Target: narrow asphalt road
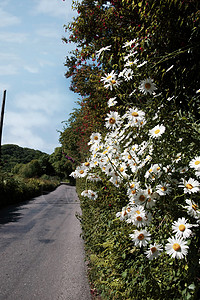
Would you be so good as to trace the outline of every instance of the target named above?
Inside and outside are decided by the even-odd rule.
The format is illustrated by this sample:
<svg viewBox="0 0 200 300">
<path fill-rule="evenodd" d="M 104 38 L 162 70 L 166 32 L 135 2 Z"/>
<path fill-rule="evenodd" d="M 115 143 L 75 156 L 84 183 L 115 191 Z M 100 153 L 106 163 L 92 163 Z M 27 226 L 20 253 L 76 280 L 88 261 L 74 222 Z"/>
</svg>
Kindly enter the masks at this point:
<svg viewBox="0 0 200 300">
<path fill-rule="evenodd" d="M 75 215 L 76 213 L 80 213 L 80 204 L 74 187 L 69 185 L 61 185 L 53 192 L 36 198 L 30 201 L 17 206 L 9 206 L 8 208 L 0 210 L 0 300 L 91 300 L 89 285 L 86 272 L 86 267 L 83 241 L 81 237 L 81 226 Z"/>
</svg>

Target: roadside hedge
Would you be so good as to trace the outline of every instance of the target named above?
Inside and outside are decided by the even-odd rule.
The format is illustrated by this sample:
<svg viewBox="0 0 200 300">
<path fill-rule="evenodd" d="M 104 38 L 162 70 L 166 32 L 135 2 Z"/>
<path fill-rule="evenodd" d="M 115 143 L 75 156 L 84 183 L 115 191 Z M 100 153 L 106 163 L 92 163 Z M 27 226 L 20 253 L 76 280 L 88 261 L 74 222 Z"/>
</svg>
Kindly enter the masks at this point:
<svg viewBox="0 0 200 300">
<path fill-rule="evenodd" d="M 51 191 L 55 189 L 59 183 L 57 180 L 50 180 L 35 178 L 25 179 L 14 177 L 13 176 L 8 174 L 9 173 L 0 173 L 0 207 L 3 207 L 12 204 L 18 203 L 32 198 L 41 195 L 43 191 Z"/>
<path fill-rule="evenodd" d="M 107 182 L 101 183 L 94 183 L 88 182 L 83 178 L 78 178 L 76 186 L 81 204 L 82 214 L 79 218 L 83 229 L 83 237 L 85 244 L 86 254 L 89 265 L 88 273 L 91 284 L 91 288 L 94 298 L 111 300 L 118 299 L 125 300 L 141 299 L 145 300 L 170 299 L 176 300 L 185 299 L 199 299 L 199 261 L 198 256 L 194 257 L 197 249 L 192 249 L 193 253 L 188 257 L 187 261 L 169 258 L 161 254 L 161 259 L 150 261 L 142 252 L 141 248 L 135 247 L 132 242 L 128 237 L 132 232 L 131 226 L 125 222 L 121 222 L 115 213 L 121 209 L 122 203 L 122 198 L 126 199 L 125 191 L 121 190 L 116 193 L 116 189 L 112 185 Z M 87 185 L 87 190 L 98 190 L 98 198 L 94 201 L 80 195 Z"/>
</svg>

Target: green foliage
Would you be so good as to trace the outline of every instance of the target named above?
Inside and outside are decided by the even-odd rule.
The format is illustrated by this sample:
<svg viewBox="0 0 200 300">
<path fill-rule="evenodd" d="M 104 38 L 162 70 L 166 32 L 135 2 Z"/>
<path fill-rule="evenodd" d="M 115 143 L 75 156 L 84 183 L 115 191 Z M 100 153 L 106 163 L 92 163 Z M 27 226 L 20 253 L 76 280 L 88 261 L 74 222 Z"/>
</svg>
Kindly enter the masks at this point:
<svg viewBox="0 0 200 300">
<path fill-rule="evenodd" d="M 1 194 L 0 203 L 0 207 L 3 207 L 12 204 L 19 203 L 19 202 L 33 198 L 33 197 L 41 195 L 43 190 L 47 191 L 51 191 L 55 189 L 59 183 L 58 179 L 53 178 L 43 179 L 30 178 L 25 180 L 23 178 L 10 175 L 7 173 L 0 171 L 0 196 Z"/>
<path fill-rule="evenodd" d="M 1 158 L 2 160 L 1 167 L 3 171 L 5 171 L 10 172 L 15 165 L 18 164 L 26 164 L 35 159 L 39 159 L 45 155 L 46 156 L 48 156 L 49 155 L 45 153 L 38 150 L 37 150 L 26 148 L 21 147 L 17 145 L 9 144 L 4 144 L 6 145 L 2 145 L 2 154 Z"/>
<path fill-rule="evenodd" d="M 166 0 L 135 1 L 123 0 L 103 1 L 83 0 L 75 5 L 80 14 L 67 28 L 71 32 L 70 41 L 78 43 L 78 47 L 66 61 L 68 69 L 66 76 L 72 76 L 72 89 L 83 97 L 80 110 L 77 110 L 61 138 L 64 146 L 70 149 L 72 140 L 71 155 L 75 154 L 79 162 L 86 160 L 95 163 L 87 157 L 89 152 L 81 146 L 87 145 L 91 132 L 101 132 L 103 137 L 106 131 L 105 127 L 96 125 L 100 118 L 104 122 L 106 114 L 109 110 L 106 106 L 107 99 L 116 95 L 117 105 L 110 111 L 117 110 L 122 116 L 129 108 L 136 107 L 144 111 L 147 117 L 144 129 L 130 128 L 130 135 L 138 145 L 147 140 L 149 130 L 158 124 L 163 124 L 167 130 L 163 141 L 155 140 L 152 144 L 154 148 L 151 164 L 157 163 L 164 166 L 170 165 L 176 170 L 178 165 L 176 161 L 172 162 L 182 152 L 182 158 L 180 167 L 187 166 L 194 157 L 199 155 L 199 115 L 200 99 L 199 95 L 200 81 L 199 66 L 200 49 L 199 45 L 200 35 L 200 2 L 195 0 L 186 1 Z M 194 299 L 199 299 L 199 228 L 195 229 L 196 234 L 188 241 L 189 251 L 186 259 L 175 260 L 162 252 L 158 260 L 149 261 L 141 248 L 135 247 L 129 236 L 135 227 L 119 221 L 115 216 L 118 211 L 127 204 L 127 195 L 121 184 L 119 188 L 113 186 L 103 174 L 102 168 L 96 168 L 101 177 L 102 182 L 95 184 L 83 179 L 77 179 L 77 190 L 81 199 L 82 216 L 80 217 L 90 266 L 90 279 L 101 295 L 102 299 Z M 156 240 L 164 243 L 169 236 L 172 222 L 182 215 L 187 216 L 184 208 L 186 196 L 199 205 L 199 194 L 184 195 L 178 188 L 174 188 L 172 194 L 163 197 L 161 201 L 157 201 L 157 206 L 153 216 L 153 221 L 149 229 Z M 133 79 L 126 83 L 121 83 L 119 87 L 104 91 L 103 84 L 99 81 L 104 74 L 113 71 L 118 75 L 123 70 L 126 52 L 124 42 L 136 39 L 134 50 L 137 52 L 137 59 L 148 62 L 142 68 L 132 67 L 134 72 Z M 162 179 L 176 187 L 182 176 L 194 176 L 194 170 L 189 169 L 186 175 L 179 175 L 183 170 L 176 171 L 173 176 L 167 175 L 155 180 L 152 184 L 154 188 Z M 139 90 L 139 85 L 145 78 L 153 78 L 157 88 L 157 95 L 146 95 Z M 135 173 L 135 180 L 140 181 L 143 189 L 148 182 L 145 178 L 145 173 L 142 168 Z M 98 198 L 93 200 L 83 197 L 80 192 L 91 190 L 98 191 Z M 100 48 L 111 45 L 109 51 L 103 51 L 99 58 L 94 55 Z M 91 128 L 82 135 L 83 141 L 80 140 L 80 134 L 89 124 Z M 97 102 L 99 106 L 97 113 L 91 112 Z M 129 139 L 121 143 L 124 148 Z M 195 221 L 189 217 L 190 223 Z M 83 119 L 89 115 L 89 120 Z M 73 127 L 73 134 L 69 133 Z M 124 186 L 128 183 L 124 179 Z"/>
<path fill-rule="evenodd" d="M 87 183 L 82 179 L 77 179 L 77 191 L 81 200 L 82 216 L 79 216 L 83 230 L 83 234 L 87 255 L 89 262 L 89 275 L 91 281 L 103 299 L 147 299 L 151 300 L 164 299 L 198 299 L 198 293 L 199 285 L 198 281 L 199 263 L 198 248 L 193 248 L 187 261 L 175 260 L 162 254 L 159 260 L 150 261 L 145 257 L 140 248 L 136 248 L 128 237 L 132 230 L 129 224 L 120 221 L 116 219 L 115 214 L 121 205 L 121 199 L 126 197 L 122 192 L 110 185 L 105 186 L 101 184 Z M 99 196 L 96 201 L 90 200 L 81 196 L 81 191 L 85 188 L 85 184 L 88 189 L 99 190 Z"/>
<path fill-rule="evenodd" d="M 51 155 L 49 160 L 55 171 L 56 175 L 60 177 L 62 179 L 64 178 L 69 179 L 69 175 L 72 171 L 73 168 L 72 163 L 71 161 L 67 160 L 64 154 L 62 147 L 57 147 Z"/>
</svg>

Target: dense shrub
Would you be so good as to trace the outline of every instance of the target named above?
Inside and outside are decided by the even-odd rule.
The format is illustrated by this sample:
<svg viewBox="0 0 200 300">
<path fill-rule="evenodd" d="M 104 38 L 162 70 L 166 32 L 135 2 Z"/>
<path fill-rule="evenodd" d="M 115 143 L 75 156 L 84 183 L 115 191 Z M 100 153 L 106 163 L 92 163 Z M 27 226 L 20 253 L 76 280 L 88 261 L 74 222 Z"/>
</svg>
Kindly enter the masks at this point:
<svg viewBox="0 0 200 300">
<path fill-rule="evenodd" d="M 35 178 L 25 179 L 18 177 L 13 177 L 13 176 L 6 173 L 0 173 L 0 207 L 6 206 L 12 204 L 18 203 L 25 200 L 28 200 L 36 196 L 38 196 L 42 194 L 43 190 L 46 191 L 51 191 L 55 189 L 59 183 L 59 181 L 54 179 L 52 181 L 49 177 L 49 179 L 37 179 Z"/>
<path fill-rule="evenodd" d="M 200 25 L 199 13 L 200 5 L 198 1 L 177 1 L 173 0 L 163 1 L 100 1 L 84 0 L 78 6 L 80 13 L 78 18 L 72 25 L 73 37 L 83 49 L 76 52 L 70 63 L 75 64 L 83 53 L 97 58 L 99 83 L 95 82 L 99 103 L 104 102 L 102 107 L 107 106 L 102 114 L 104 127 L 95 128 L 90 137 L 85 140 L 90 147 L 90 154 L 86 156 L 80 155 L 83 160 L 72 174 L 77 180 L 77 189 L 80 197 L 83 214 L 80 218 L 90 265 L 90 278 L 104 299 L 199 299 L 199 226 L 200 222 L 199 197 L 200 188 L 199 123 L 199 109 L 200 81 L 198 68 Z M 68 62 L 69 70 L 73 75 L 73 89 L 82 87 L 77 82 L 79 71 Z M 83 25 L 85 19 L 88 25 L 97 19 L 97 27 L 91 30 Z M 92 75 L 85 78 L 85 93 L 92 82 Z M 81 122 L 84 110 L 76 117 Z M 106 97 L 102 98 L 102 88 L 107 91 Z"/>
</svg>

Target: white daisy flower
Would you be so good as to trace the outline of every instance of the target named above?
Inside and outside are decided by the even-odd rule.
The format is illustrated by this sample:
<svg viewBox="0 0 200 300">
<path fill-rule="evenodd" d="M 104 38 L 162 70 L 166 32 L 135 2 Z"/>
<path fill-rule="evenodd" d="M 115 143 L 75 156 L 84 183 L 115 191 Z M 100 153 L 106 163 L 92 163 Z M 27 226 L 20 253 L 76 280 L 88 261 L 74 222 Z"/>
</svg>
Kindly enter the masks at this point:
<svg viewBox="0 0 200 300">
<path fill-rule="evenodd" d="M 177 153 L 174 159 L 175 164 L 176 163 L 179 162 L 182 158 L 183 157 L 182 153 Z"/>
<path fill-rule="evenodd" d="M 157 138 L 161 136 L 165 131 L 165 126 L 163 125 L 158 125 L 153 128 L 154 129 L 149 130 L 149 135 L 153 138 Z"/>
<path fill-rule="evenodd" d="M 69 175 L 72 177 L 76 179 L 77 178 L 77 174 L 76 171 L 74 171 Z"/>
<path fill-rule="evenodd" d="M 132 61 L 128 60 L 125 65 L 125 67 L 129 67 L 129 68 L 133 66 L 133 65 L 137 65 L 137 64 L 139 60 L 138 59 L 134 59 L 134 61 Z"/>
<path fill-rule="evenodd" d="M 88 180 L 92 181 L 93 182 L 97 182 L 101 181 L 101 178 L 96 174 L 88 174 L 87 179 Z"/>
<path fill-rule="evenodd" d="M 140 228 L 141 227 L 145 227 L 147 225 L 147 221 L 145 215 L 141 214 L 137 215 L 139 214 L 135 214 L 131 216 L 131 221 L 134 226 L 135 224 L 135 226 Z"/>
<path fill-rule="evenodd" d="M 137 122 L 138 124 L 138 121 L 142 121 L 145 116 L 145 113 L 141 110 L 136 109 L 138 108 L 132 107 L 134 108 L 130 108 L 126 114 L 125 113 L 124 117 L 128 118 L 129 122 Z"/>
<path fill-rule="evenodd" d="M 154 243 L 155 244 L 150 244 L 150 247 L 149 248 L 145 253 L 148 259 L 151 260 L 155 259 L 160 255 L 163 250 L 162 245 Z"/>
<path fill-rule="evenodd" d="M 170 194 L 170 193 L 172 190 L 171 186 L 169 186 L 171 185 L 166 183 L 162 183 L 156 186 L 156 191 L 160 196 L 164 196 L 165 195 Z"/>
<path fill-rule="evenodd" d="M 134 39 L 129 42 L 125 42 L 123 46 L 122 45 L 123 48 L 127 47 L 131 47 L 136 41 L 136 39 Z"/>
<path fill-rule="evenodd" d="M 88 197 L 88 190 L 85 190 L 81 192 L 81 196 L 86 197 Z"/>
<path fill-rule="evenodd" d="M 138 231 L 139 230 L 134 230 L 134 233 L 133 234 L 129 234 L 129 235 L 134 243 L 135 243 L 135 246 L 140 246 L 138 247 L 146 246 L 150 240 L 151 235 L 146 230 L 142 230 Z"/>
<path fill-rule="evenodd" d="M 186 220 L 183 216 L 183 218 L 178 218 L 178 221 L 174 221 L 172 224 L 172 229 L 174 234 L 175 233 L 177 237 L 181 237 L 185 239 L 189 237 L 192 233 L 193 232 L 189 229 L 194 226 L 188 223 L 187 222 L 187 218 Z"/>
<path fill-rule="evenodd" d="M 172 238 L 168 238 L 168 242 L 165 247 L 166 253 L 174 258 L 183 259 L 187 254 L 188 248 L 189 248 L 186 241 L 183 240 L 183 238 L 173 237 Z"/>
<path fill-rule="evenodd" d="M 124 77 L 125 81 L 128 81 L 132 79 L 133 78 L 133 74 L 134 74 L 133 70 L 129 68 L 129 69 L 126 70 L 124 74 Z"/>
<path fill-rule="evenodd" d="M 87 174 L 88 170 L 85 166 L 81 165 L 82 166 L 77 167 L 75 171 L 77 177 L 80 178 L 85 177 Z"/>
<path fill-rule="evenodd" d="M 129 183 L 129 187 L 127 189 L 127 195 L 131 196 L 130 197 L 135 195 L 137 190 L 139 187 L 139 183 L 138 182 L 134 182 L 132 181 Z"/>
<path fill-rule="evenodd" d="M 146 190 L 144 190 L 140 189 L 134 197 L 135 203 L 140 204 L 144 204 L 147 199 L 148 195 L 148 191 Z"/>
<path fill-rule="evenodd" d="M 177 171 L 181 173 L 179 174 L 183 174 L 187 172 L 188 170 L 188 169 L 185 165 L 185 167 L 178 168 Z"/>
<path fill-rule="evenodd" d="M 200 183 L 196 180 L 195 180 L 192 178 L 191 177 L 188 181 L 182 178 L 182 182 L 184 182 L 178 185 L 179 187 L 183 187 L 184 189 L 184 193 L 189 193 L 187 194 L 195 193 L 200 191 Z"/>
<path fill-rule="evenodd" d="M 127 219 L 128 215 L 129 211 L 130 213 L 131 208 L 129 207 L 124 207 L 123 206 L 122 211 L 116 213 L 116 216 L 118 219 L 119 217 L 121 221 Z"/>
<path fill-rule="evenodd" d="M 188 199 L 186 199 L 187 206 L 185 206 L 186 209 L 188 214 L 192 217 L 194 217 L 196 219 L 200 219 L 200 211 L 198 205 L 194 202 Z"/>
<path fill-rule="evenodd" d="M 150 196 L 148 195 L 146 203 L 145 202 L 146 208 L 147 208 L 149 209 L 153 207 L 154 205 L 155 207 L 156 202 L 159 198 L 159 195 L 156 193 L 151 194 Z"/>
<path fill-rule="evenodd" d="M 105 124 L 106 127 L 110 129 L 114 129 L 118 127 L 121 123 L 121 118 L 119 114 L 117 113 L 119 112 L 114 111 L 112 112 L 110 112 L 105 119 L 106 123 Z"/>
<path fill-rule="evenodd" d="M 129 58 L 135 56 L 133 55 L 138 54 L 138 52 L 134 50 L 132 51 L 131 51 L 125 56 L 124 57 L 124 61 L 129 60 Z"/>
<path fill-rule="evenodd" d="M 154 84 L 152 79 L 150 78 L 143 80 L 140 82 L 139 89 L 143 94 L 148 94 L 146 93 L 152 94 L 157 88 L 155 84 Z"/>
<path fill-rule="evenodd" d="M 120 83 L 119 79 L 118 81 L 117 79 L 117 75 L 118 74 L 114 73 L 114 69 L 111 73 L 107 74 L 105 74 L 105 76 L 101 78 L 101 81 L 103 81 L 105 88 L 110 88 L 112 91 L 113 87 L 117 87 Z"/>
<path fill-rule="evenodd" d="M 115 105 L 116 103 L 117 105 L 116 97 L 112 97 L 114 98 L 110 98 L 107 103 L 109 108 L 110 107 L 111 107 Z"/>
<path fill-rule="evenodd" d="M 98 193 L 93 191 L 94 190 L 88 190 L 88 198 L 92 200 L 96 200 L 98 197 Z"/>
<path fill-rule="evenodd" d="M 108 73 L 109 74 L 106 73 L 104 77 L 101 78 L 101 82 L 102 80 L 104 84 L 110 82 L 112 80 L 116 79 L 117 77 L 117 75 L 114 71 L 113 69 L 112 72 Z"/>
<path fill-rule="evenodd" d="M 103 51 L 110 51 L 111 49 L 111 45 L 108 46 L 104 47 L 103 47 L 96 52 L 96 56 L 99 57 Z"/>
<path fill-rule="evenodd" d="M 189 166 L 192 168 L 193 168 L 198 171 L 200 171 L 200 156 L 197 156 L 189 162 Z"/>
<path fill-rule="evenodd" d="M 124 177 L 126 178 L 128 175 L 126 172 L 127 170 L 127 166 L 125 162 L 124 162 L 119 165 L 118 170 L 120 173 L 118 174 L 120 174 Z"/>
<path fill-rule="evenodd" d="M 96 133 L 92 133 L 90 137 L 90 142 L 87 144 L 90 145 L 96 143 L 100 143 L 101 139 L 101 134 L 97 132 Z"/>
</svg>

